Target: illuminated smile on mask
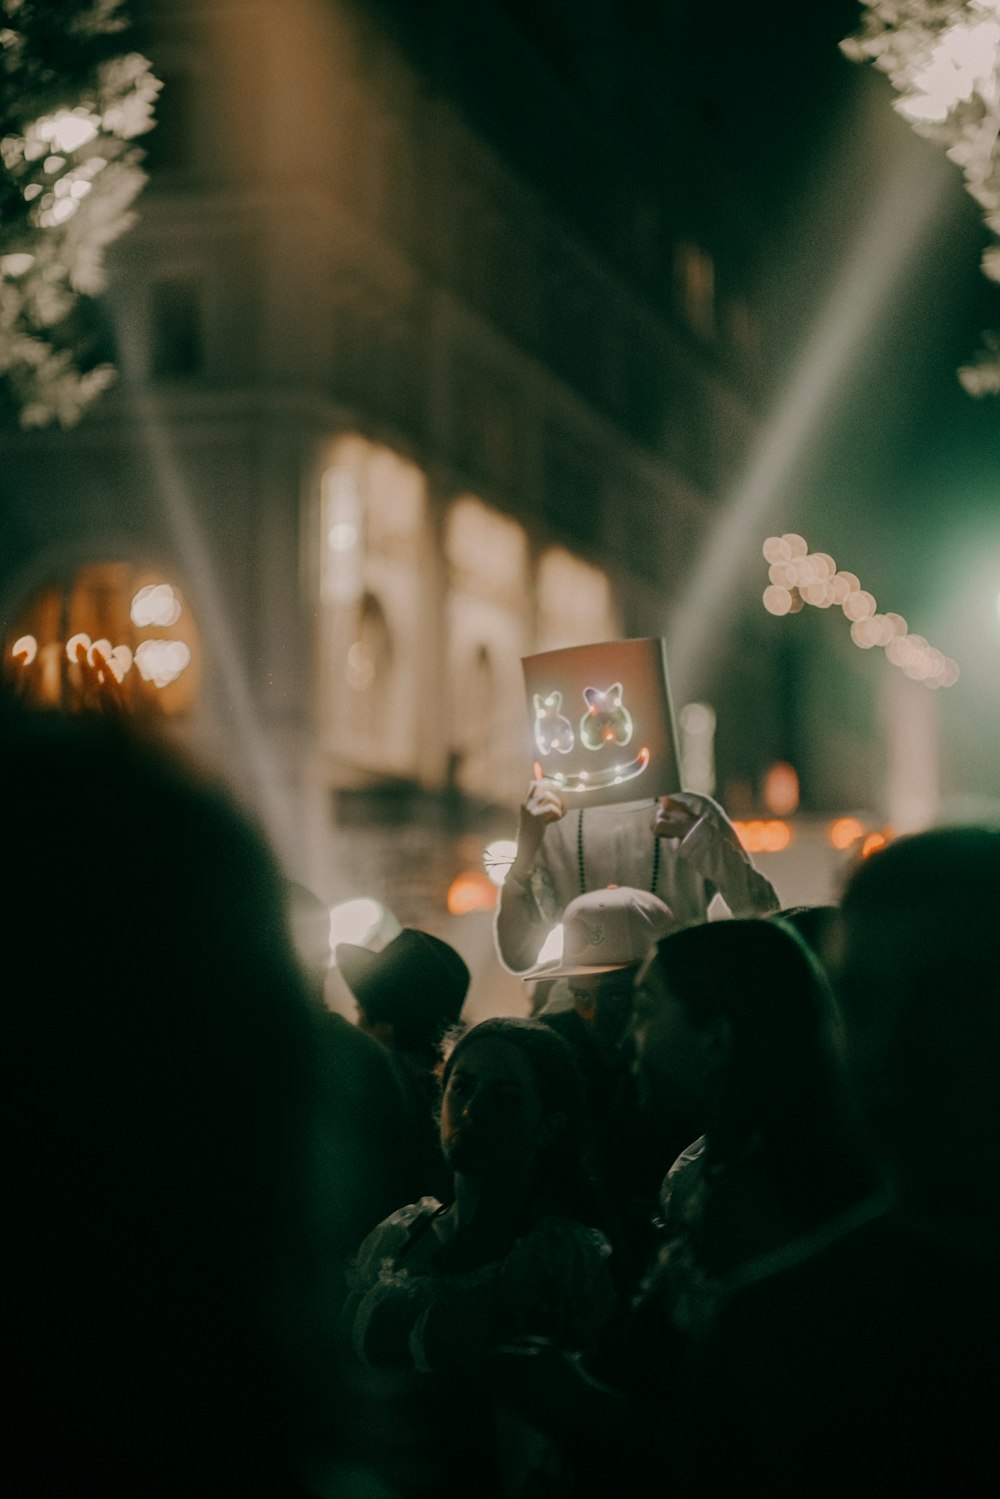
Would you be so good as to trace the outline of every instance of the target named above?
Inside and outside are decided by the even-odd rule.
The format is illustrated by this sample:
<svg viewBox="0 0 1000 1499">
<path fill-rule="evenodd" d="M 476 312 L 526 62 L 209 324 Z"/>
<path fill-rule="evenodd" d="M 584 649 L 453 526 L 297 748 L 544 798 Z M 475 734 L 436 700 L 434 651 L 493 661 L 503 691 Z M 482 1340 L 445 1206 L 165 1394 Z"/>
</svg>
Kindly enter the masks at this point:
<svg viewBox="0 0 1000 1499">
<path fill-rule="evenodd" d="M 563 773 L 543 770 L 541 763 L 536 761 L 534 767 L 536 779 L 553 782 L 561 791 L 582 793 L 603 788 L 629 780 L 641 775 L 650 762 L 650 750 L 643 746 L 634 759 L 629 762 L 592 772 Z"/>
</svg>

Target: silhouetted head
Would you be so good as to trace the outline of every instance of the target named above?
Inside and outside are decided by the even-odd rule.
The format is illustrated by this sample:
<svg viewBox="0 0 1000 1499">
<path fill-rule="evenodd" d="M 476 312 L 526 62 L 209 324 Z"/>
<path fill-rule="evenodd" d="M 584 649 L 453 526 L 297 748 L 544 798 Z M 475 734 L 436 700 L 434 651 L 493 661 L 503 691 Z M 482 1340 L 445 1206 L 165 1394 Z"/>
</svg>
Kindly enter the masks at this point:
<svg viewBox="0 0 1000 1499">
<path fill-rule="evenodd" d="M 844 1020 L 849 1076 L 873 1140 L 900 1194 L 914 1204 L 925 1196 L 936 1200 L 933 1211 L 976 1219 L 1000 1233 L 1000 949 L 1000 830 L 969 827 L 936 830 L 897 840 L 867 860 L 855 874 L 844 893 L 834 976 Z"/>
<path fill-rule="evenodd" d="M 752 1138 L 779 1149 L 787 1148 L 789 1131 L 808 1129 L 837 1088 L 836 1069 L 832 1051 L 834 1014 L 828 986 L 806 946 L 787 928 L 767 920 L 731 920 L 694 926 L 662 939 L 639 974 L 635 1018 L 636 1072 L 642 1108 L 651 1119 L 675 1126 L 679 1119 L 690 1125 L 692 1136 L 706 1131 L 715 1148 L 738 1149 Z"/>
<path fill-rule="evenodd" d="M 769 919 L 782 921 L 791 927 L 821 961 L 825 958 L 832 930 L 837 919 L 837 907 L 831 903 L 787 907 L 773 914 Z"/>
<path fill-rule="evenodd" d="M 573 1055 L 566 1043 L 542 1022 L 500 1016 L 477 1024 L 464 1033 L 449 1055 L 443 1070 L 442 1145 L 452 1170 L 530 1174 L 537 1187 L 568 1206 L 579 1193 L 583 1174 L 585 1124 L 583 1086 Z"/>
<path fill-rule="evenodd" d="M 569 902 L 563 914 L 563 950 L 560 958 L 541 963 L 521 976 L 526 981 L 566 979 L 576 1011 L 589 1027 L 590 1036 L 606 1058 L 612 1057 L 621 1043 L 631 1017 L 635 976 L 640 964 L 659 937 L 676 928 L 677 921 L 669 907 L 654 892 L 614 885 L 582 893 Z"/>
<path fill-rule="evenodd" d="M 97 1474 L 93 1491 L 114 1492 L 153 1451 L 163 1455 L 163 1473 L 195 1463 L 224 1468 L 267 1467 L 266 1448 L 282 1429 L 294 1355 L 313 1281 L 311 1172 L 315 1021 L 287 937 L 281 879 L 259 836 L 227 800 L 108 721 L 12 715 L 0 731 L 0 779 L 5 797 L 0 837 L 7 895 L 0 927 L 4 1044 L 17 1145 L 8 1166 L 6 1246 L 20 1320 L 7 1343 L 23 1398 L 53 1424 L 31 1455 L 45 1492 L 87 1492 L 87 1476 Z M 64 1392 L 53 1412 L 52 1388 Z"/>
<path fill-rule="evenodd" d="M 376 951 L 352 943 L 338 943 L 335 956 L 342 975 L 357 1002 L 364 1026 L 378 1034 L 378 1027 L 390 1027 L 391 1044 L 404 1051 L 431 1056 L 445 1030 L 458 1021 L 471 980 L 467 965 L 452 946 L 429 932 L 404 927 L 384 948 Z"/>
</svg>

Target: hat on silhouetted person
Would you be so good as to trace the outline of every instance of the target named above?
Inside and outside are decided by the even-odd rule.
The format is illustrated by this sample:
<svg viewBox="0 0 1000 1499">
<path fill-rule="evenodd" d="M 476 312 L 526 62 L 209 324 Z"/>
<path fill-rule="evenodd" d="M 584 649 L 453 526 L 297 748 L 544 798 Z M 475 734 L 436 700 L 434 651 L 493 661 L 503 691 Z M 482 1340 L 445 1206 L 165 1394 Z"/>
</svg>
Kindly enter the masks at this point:
<svg viewBox="0 0 1000 1499">
<path fill-rule="evenodd" d="M 334 958 L 368 1025 L 388 1023 L 394 1026 L 396 1044 L 405 1050 L 415 1050 L 435 1043 L 445 1029 L 457 1022 L 468 990 L 471 975 L 461 956 L 445 941 L 427 932 L 405 927 L 380 951 L 349 943 L 337 944 Z"/>
</svg>

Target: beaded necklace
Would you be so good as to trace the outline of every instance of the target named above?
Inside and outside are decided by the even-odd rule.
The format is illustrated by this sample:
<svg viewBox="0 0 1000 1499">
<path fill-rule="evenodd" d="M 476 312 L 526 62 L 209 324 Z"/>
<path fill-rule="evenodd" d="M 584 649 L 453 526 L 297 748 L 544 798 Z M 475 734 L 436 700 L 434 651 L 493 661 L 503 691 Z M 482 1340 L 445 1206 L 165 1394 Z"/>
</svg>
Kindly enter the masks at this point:
<svg viewBox="0 0 1000 1499">
<path fill-rule="evenodd" d="M 588 887 L 586 881 L 586 866 L 584 836 L 584 808 L 579 811 L 577 838 L 577 868 L 580 894 L 586 893 Z M 650 892 L 655 894 L 658 881 L 660 861 L 660 838 L 654 834 L 653 844 L 652 872 L 649 887 Z"/>
</svg>

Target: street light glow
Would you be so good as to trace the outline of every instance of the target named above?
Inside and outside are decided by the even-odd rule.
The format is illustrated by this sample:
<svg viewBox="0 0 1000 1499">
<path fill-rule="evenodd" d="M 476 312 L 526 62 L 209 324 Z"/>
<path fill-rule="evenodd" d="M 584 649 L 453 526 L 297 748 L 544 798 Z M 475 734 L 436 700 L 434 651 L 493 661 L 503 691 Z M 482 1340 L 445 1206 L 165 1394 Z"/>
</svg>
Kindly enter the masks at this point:
<svg viewBox="0 0 1000 1499">
<path fill-rule="evenodd" d="M 370 897 L 359 897 L 335 905 L 330 911 L 329 941 L 331 952 L 336 962 L 336 948 L 339 943 L 348 943 L 360 946 L 368 946 L 378 933 L 386 914 L 380 902 Z"/>
</svg>

